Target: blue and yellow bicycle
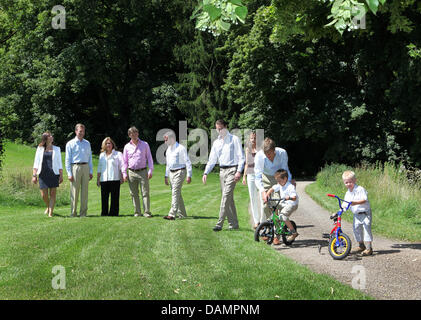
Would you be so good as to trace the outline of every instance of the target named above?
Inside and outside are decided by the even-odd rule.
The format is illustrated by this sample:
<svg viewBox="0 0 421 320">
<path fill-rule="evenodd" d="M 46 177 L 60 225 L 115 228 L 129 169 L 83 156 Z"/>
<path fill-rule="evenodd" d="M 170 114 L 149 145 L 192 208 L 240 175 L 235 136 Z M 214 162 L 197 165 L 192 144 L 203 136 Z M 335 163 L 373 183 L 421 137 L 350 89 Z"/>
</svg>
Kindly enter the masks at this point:
<svg viewBox="0 0 421 320">
<path fill-rule="evenodd" d="M 342 230 L 341 223 L 341 218 L 342 214 L 350 208 L 351 202 L 346 201 L 333 194 L 327 194 L 327 196 L 337 198 L 339 205 L 340 210 L 330 216 L 330 217 L 334 222 L 334 227 L 330 233 L 329 238 L 329 243 L 328 250 L 333 259 L 338 260 L 344 259 L 350 252 L 352 244 L 349 236 L 345 234 Z M 342 206 L 342 202 L 348 203 L 345 207 Z"/>
</svg>

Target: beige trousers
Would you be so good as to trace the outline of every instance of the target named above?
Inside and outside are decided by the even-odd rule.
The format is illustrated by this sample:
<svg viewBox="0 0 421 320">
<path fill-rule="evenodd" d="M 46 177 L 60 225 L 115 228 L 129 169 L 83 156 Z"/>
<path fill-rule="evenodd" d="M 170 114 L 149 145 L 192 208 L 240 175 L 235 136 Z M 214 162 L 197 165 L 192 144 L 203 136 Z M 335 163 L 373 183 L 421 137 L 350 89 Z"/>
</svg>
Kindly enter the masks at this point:
<svg viewBox="0 0 421 320">
<path fill-rule="evenodd" d="M 145 169 L 140 171 L 136 171 L 128 170 L 128 180 L 130 192 L 135 210 L 135 214 L 141 214 L 141 210 L 139 194 L 139 183 L 140 185 L 141 195 L 142 195 L 144 214 L 151 214 L 150 209 L 149 183 L 148 175 L 148 171 L 149 170 Z"/>
<path fill-rule="evenodd" d="M 277 180 L 273 176 L 262 174 L 262 181 L 264 189 L 267 192 L 272 186 L 277 184 Z M 266 219 L 270 218 L 271 214 L 272 214 L 271 210 L 268 205 L 268 203 L 264 204 L 262 199 L 261 192 L 259 192 L 259 197 L 261 205 L 261 219 L 265 220 L 266 217 Z M 279 193 L 275 193 L 270 196 L 275 199 L 275 198 L 279 199 Z"/>
<path fill-rule="evenodd" d="M 84 218 L 87 214 L 88 204 L 88 190 L 90 178 L 89 164 L 78 165 L 74 164 L 71 168 L 74 180 L 70 183 L 71 213 L 71 217 L 77 217 L 77 206 L 79 195 L 80 193 L 80 216 Z"/>
<path fill-rule="evenodd" d="M 184 203 L 181 192 L 182 186 L 187 174 L 186 169 L 182 169 L 174 172 L 169 171 L 169 179 L 172 191 L 172 198 L 171 207 L 169 215 L 174 217 L 177 215 L 184 217 L 187 217 L 186 211 Z"/>
<path fill-rule="evenodd" d="M 238 224 L 237 213 L 234 201 L 234 191 L 236 184 L 234 177 L 238 168 L 234 167 L 232 168 L 220 169 L 220 181 L 222 196 L 221 200 L 219 217 L 218 221 L 216 225 L 222 228 L 224 223 L 225 218 L 227 218 L 229 226 L 233 228 L 238 228 L 239 226 Z"/>
</svg>

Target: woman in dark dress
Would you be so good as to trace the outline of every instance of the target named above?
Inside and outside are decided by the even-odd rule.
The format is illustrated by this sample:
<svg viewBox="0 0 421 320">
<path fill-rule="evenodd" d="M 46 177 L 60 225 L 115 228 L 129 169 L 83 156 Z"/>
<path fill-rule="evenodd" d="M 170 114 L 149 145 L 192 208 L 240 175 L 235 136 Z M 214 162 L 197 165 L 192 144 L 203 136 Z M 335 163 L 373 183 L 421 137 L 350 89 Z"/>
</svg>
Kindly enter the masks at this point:
<svg viewBox="0 0 421 320">
<path fill-rule="evenodd" d="M 53 212 L 56 200 L 56 189 L 63 180 L 63 173 L 62 166 L 61 151 L 59 147 L 53 145 L 53 137 L 49 131 L 42 134 L 41 142 L 37 149 L 34 162 L 32 183 L 36 184 L 38 179 L 39 181 L 41 196 L 47 207 L 44 213 L 51 217 L 53 216 Z"/>
</svg>

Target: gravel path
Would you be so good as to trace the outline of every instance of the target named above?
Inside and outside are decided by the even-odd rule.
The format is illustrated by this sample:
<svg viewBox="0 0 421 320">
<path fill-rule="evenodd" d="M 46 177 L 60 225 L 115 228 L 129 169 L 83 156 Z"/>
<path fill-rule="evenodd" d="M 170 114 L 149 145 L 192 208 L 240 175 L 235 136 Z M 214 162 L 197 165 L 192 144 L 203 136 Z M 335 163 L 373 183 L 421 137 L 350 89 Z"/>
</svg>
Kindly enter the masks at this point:
<svg viewBox="0 0 421 320">
<path fill-rule="evenodd" d="M 365 257 L 360 254 L 351 254 L 343 260 L 334 261 L 328 251 L 328 239 L 323 237 L 330 232 L 333 226 L 329 217 L 331 213 L 321 207 L 306 194 L 305 187 L 312 182 L 297 182 L 297 191 L 300 197 L 299 209 L 293 213 L 292 218 L 296 223 L 299 235 L 293 244 L 288 247 L 283 244 L 272 247 L 279 252 L 308 267 L 317 273 L 328 274 L 336 279 L 378 299 L 395 300 L 399 299 L 412 300 L 421 300 L 421 243 L 410 243 L 384 238 L 373 234 L 373 255 Z M 342 220 L 342 228 L 350 237 L 352 241 L 352 248 L 357 247 L 353 235 L 352 224 Z"/>
</svg>

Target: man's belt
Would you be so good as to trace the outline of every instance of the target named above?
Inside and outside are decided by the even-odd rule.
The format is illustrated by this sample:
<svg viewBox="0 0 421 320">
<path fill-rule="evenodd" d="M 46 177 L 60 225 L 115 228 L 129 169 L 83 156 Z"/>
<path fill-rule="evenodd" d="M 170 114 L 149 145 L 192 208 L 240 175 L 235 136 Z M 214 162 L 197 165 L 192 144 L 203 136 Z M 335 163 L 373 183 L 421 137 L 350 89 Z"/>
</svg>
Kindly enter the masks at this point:
<svg viewBox="0 0 421 320">
<path fill-rule="evenodd" d="M 227 169 L 231 168 L 238 167 L 238 165 L 233 165 L 231 166 L 220 166 L 220 169 Z"/>
<path fill-rule="evenodd" d="M 146 167 L 138 169 L 127 168 L 131 171 L 136 172 L 138 172 L 146 169 Z"/>
<path fill-rule="evenodd" d="M 170 169 L 171 172 L 175 172 L 186 169 L 186 167 L 181 167 L 183 168 L 174 169 Z"/>
<path fill-rule="evenodd" d="M 81 162 L 77 163 L 72 163 L 72 165 L 84 165 L 89 163 L 87 162 Z"/>
</svg>

